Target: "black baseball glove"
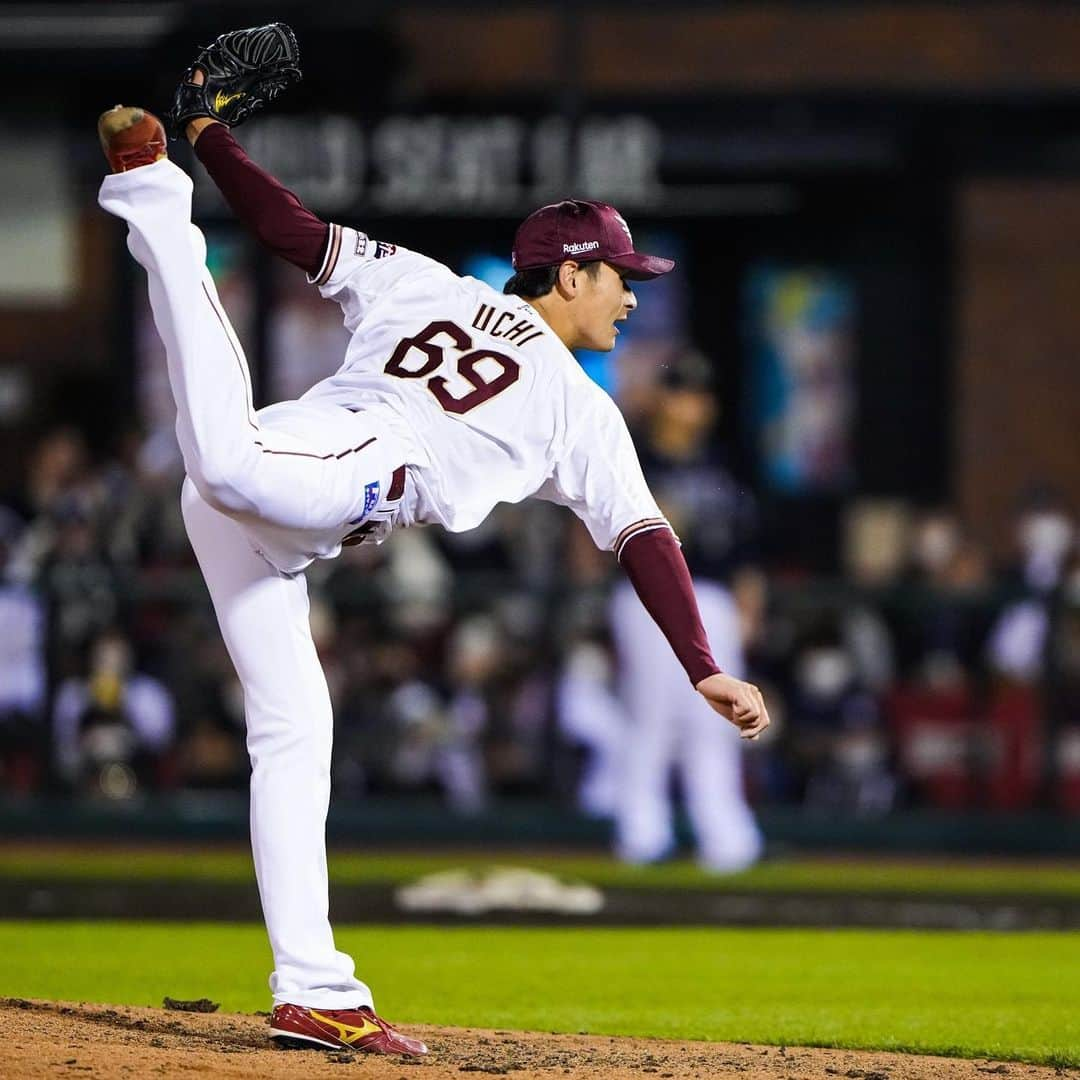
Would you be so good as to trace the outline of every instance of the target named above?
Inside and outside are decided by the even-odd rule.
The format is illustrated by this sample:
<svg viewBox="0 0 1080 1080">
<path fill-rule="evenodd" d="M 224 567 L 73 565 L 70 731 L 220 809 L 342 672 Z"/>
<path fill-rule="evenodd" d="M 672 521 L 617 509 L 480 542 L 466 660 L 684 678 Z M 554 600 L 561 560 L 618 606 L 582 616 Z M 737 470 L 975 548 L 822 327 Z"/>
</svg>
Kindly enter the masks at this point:
<svg viewBox="0 0 1080 1080">
<path fill-rule="evenodd" d="M 238 125 L 276 97 L 285 88 L 301 79 L 298 48 L 294 33 L 288 25 L 279 22 L 224 33 L 202 50 L 187 71 L 176 91 L 167 118 L 173 138 L 182 137 L 187 122 L 199 117 L 209 117 L 231 126 Z M 203 72 L 205 80 L 200 86 L 191 82 L 197 68 Z"/>
</svg>

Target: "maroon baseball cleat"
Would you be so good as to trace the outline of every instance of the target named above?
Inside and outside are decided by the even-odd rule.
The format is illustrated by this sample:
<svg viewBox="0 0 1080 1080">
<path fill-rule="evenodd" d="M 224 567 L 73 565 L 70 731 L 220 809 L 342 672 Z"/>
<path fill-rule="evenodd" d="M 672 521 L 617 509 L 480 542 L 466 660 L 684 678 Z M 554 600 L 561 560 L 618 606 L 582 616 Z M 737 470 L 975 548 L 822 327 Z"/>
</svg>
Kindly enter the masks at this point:
<svg viewBox="0 0 1080 1080">
<path fill-rule="evenodd" d="M 98 119 L 98 133 L 102 148 L 114 173 L 124 172 L 167 157 L 165 132 L 161 121 L 151 113 L 140 108 L 118 105 L 103 113 Z"/>
<path fill-rule="evenodd" d="M 370 1007 L 364 1006 L 355 1009 L 321 1010 L 290 1004 L 275 1005 L 271 1019 L 271 1037 L 277 1046 L 288 1049 L 350 1049 L 375 1053 L 420 1056 L 428 1052 L 426 1045 L 421 1041 L 401 1035 L 387 1022 L 378 1017 Z"/>
</svg>

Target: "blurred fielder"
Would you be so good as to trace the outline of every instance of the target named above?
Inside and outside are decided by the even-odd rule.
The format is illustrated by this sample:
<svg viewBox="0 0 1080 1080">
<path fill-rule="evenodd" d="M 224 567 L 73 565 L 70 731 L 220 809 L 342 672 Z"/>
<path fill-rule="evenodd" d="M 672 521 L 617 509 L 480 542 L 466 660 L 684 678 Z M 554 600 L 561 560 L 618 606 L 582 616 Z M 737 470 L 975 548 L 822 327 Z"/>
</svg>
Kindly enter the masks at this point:
<svg viewBox="0 0 1080 1080">
<path fill-rule="evenodd" d="M 165 345 L 186 477 L 181 498 L 186 525 L 244 694 L 251 776 L 251 834 L 260 895 L 274 957 L 272 1035 L 283 1046 L 359 1049 L 416 1056 L 427 1049 L 375 1015 L 370 989 L 355 977 L 353 959 L 336 950 L 329 922 L 324 830 L 330 791 L 331 703 L 309 628 L 305 568 L 315 559 L 333 558 L 346 543 L 383 541 L 392 528 L 434 523 L 459 532 L 479 525 L 496 504 L 536 496 L 572 507 L 600 547 L 614 552 L 702 698 L 753 739 L 769 722 L 759 690 L 721 671 L 711 655 L 678 542 L 648 491 L 623 419 L 610 398 L 581 371 L 570 348 L 609 349 L 636 302 L 629 283 L 669 272 L 671 261 L 635 252 L 625 220 L 607 204 L 571 201 L 540 208 L 519 227 L 513 251 L 514 274 L 503 295 L 422 255 L 320 219 L 248 159 L 229 131 L 300 76 L 297 45 L 289 27 L 274 24 L 221 35 L 188 69 L 168 117 L 176 133 L 185 133 L 234 212 L 270 250 L 303 269 L 324 297 L 340 303 L 351 338 L 341 369 L 296 400 L 254 411 L 247 363 L 205 266 L 205 243 L 191 221 L 191 180 L 167 158 L 161 122 L 139 108 L 118 106 L 102 115 L 98 131 L 113 172 L 101 185 L 99 204 L 128 223 L 128 248 L 146 272 L 154 321 Z"/>
<path fill-rule="evenodd" d="M 666 857 L 674 849 L 672 774 L 677 775 L 701 865 L 716 872 L 734 872 L 750 866 L 761 855 L 762 838 L 744 794 L 740 742 L 734 730 L 718 725 L 661 639 L 656 623 L 649 618 L 628 584 L 615 589 L 611 604 L 611 629 L 619 664 L 619 691 L 627 715 L 628 733 L 621 751 L 615 810 L 616 851 L 623 860 L 649 863 Z M 690 352 L 663 374 L 641 448 L 643 470 L 664 512 L 680 535 L 703 622 L 719 665 L 728 673 L 742 678 L 744 666 L 741 619 L 729 585 L 745 566 L 755 513 L 752 501 L 721 462 L 710 437 L 717 412 L 706 359 Z"/>
</svg>

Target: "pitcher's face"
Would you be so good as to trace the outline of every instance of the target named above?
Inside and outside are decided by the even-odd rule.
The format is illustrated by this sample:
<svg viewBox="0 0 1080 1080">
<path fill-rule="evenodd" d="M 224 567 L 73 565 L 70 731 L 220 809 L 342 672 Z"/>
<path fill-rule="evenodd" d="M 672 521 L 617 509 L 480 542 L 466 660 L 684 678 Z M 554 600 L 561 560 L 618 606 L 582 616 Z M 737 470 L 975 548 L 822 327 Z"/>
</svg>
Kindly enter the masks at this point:
<svg viewBox="0 0 1080 1080">
<path fill-rule="evenodd" d="M 611 351 L 619 333 L 617 323 L 625 321 L 638 303 L 629 283 L 616 268 L 604 261 L 595 273 L 579 272 L 576 276 L 580 288 L 575 302 L 579 305 L 575 322 L 579 337 L 575 347 L 599 351 Z"/>
</svg>

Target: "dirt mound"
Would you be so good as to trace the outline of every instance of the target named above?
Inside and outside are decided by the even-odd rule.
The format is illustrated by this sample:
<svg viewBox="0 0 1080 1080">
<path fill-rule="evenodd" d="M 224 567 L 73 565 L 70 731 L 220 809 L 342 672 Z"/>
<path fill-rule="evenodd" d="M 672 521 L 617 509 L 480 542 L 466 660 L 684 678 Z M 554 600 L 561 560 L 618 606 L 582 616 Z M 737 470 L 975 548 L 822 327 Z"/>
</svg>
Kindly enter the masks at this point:
<svg viewBox="0 0 1080 1080">
<path fill-rule="evenodd" d="M 135 1078 L 204 1075 L 209 1077 L 342 1078 L 348 1066 L 362 1070 L 366 1080 L 462 1080 L 461 1073 L 512 1075 L 516 1080 L 576 1078 L 671 1078 L 677 1080 L 732 1078 L 747 1080 L 830 1080 L 834 1077 L 867 1080 L 983 1080 L 990 1074 L 1014 1078 L 1061 1077 L 1056 1069 L 1028 1065 L 835 1050 L 528 1033 L 408 1026 L 407 1030 L 424 1038 L 432 1053 L 425 1059 L 382 1058 L 367 1054 L 277 1051 L 268 1047 L 265 1016 L 181 1013 L 156 1009 L 30 1001 L 0 998 L 0 1025 L 6 1036 L 0 1046 L 0 1075 L 9 1080 L 63 1077 Z"/>
</svg>

